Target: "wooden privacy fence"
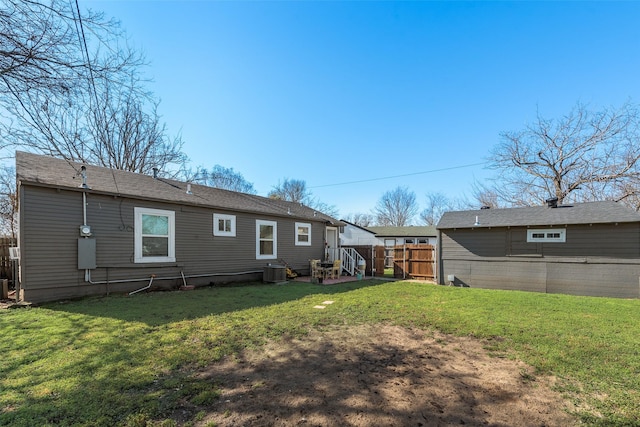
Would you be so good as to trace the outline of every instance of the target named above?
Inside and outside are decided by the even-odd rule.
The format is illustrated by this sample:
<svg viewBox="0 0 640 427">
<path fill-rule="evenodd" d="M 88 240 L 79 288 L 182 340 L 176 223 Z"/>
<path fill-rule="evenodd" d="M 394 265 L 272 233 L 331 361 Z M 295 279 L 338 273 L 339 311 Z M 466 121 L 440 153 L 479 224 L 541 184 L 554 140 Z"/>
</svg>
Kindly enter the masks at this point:
<svg viewBox="0 0 640 427">
<path fill-rule="evenodd" d="M 394 247 L 394 278 L 401 278 L 427 280 L 435 280 L 435 271 L 434 267 L 435 255 L 435 247 L 431 245 L 419 244 L 407 244 L 405 245 L 399 245 Z"/>
<path fill-rule="evenodd" d="M 374 246 L 375 259 L 374 263 L 375 267 L 375 276 L 384 276 L 384 272 L 386 264 L 385 262 L 386 256 L 386 251 L 384 246 Z"/>
<path fill-rule="evenodd" d="M 392 248 L 394 275 L 395 278 L 410 278 L 424 280 L 435 280 L 435 247 L 431 245 L 421 244 L 408 244 L 406 245 L 399 245 Z M 380 276 L 384 276 L 387 253 L 389 249 L 384 246 L 373 246 L 363 245 L 361 246 L 347 246 L 356 250 L 366 260 L 366 275 Z"/>
</svg>

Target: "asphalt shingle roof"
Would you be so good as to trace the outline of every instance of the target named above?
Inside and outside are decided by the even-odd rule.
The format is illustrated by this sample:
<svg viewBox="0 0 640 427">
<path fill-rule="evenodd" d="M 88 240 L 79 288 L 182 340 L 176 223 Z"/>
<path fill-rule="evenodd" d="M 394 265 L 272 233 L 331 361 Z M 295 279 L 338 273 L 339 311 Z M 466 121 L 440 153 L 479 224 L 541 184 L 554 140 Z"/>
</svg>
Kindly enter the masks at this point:
<svg viewBox="0 0 640 427">
<path fill-rule="evenodd" d="M 233 211 L 258 213 L 339 224 L 338 220 L 299 203 L 277 200 L 255 195 L 230 191 L 191 183 L 191 194 L 187 193 L 187 182 L 154 177 L 142 174 L 91 165 L 86 165 L 88 192 L 189 205 L 223 209 Z M 16 175 L 19 183 L 80 191 L 82 183 L 80 172 L 83 164 L 71 162 L 61 159 L 24 152 L 16 152 Z"/>
<path fill-rule="evenodd" d="M 583 224 L 612 223 L 640 222 L 640 213 L 612 201 L 602 201 L 600 202 L 577 203 L 569 205 L 560 205 L 555 208 L 543 206 L 501 209 L 489 209 L 445 212 L 437 225 L 436 229 L 501 227 L 508 226 L 541 226 Z"/>
</svg>

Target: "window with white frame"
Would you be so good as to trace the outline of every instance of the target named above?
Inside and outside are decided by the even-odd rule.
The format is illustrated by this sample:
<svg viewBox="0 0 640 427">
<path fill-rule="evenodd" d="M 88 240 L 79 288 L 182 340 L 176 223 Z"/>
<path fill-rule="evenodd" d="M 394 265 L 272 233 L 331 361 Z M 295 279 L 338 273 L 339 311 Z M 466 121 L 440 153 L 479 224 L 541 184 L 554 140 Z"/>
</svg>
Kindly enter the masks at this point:
<svg viewBox="0 0 640 427">
<path fill-rule="evenodd" d="M 527 232 L 527 242 L 537 242 L 541 243 L 545 242 L 552 243 L 564 243 L 566 240 L 566 229 L 528 229 Z"/>
<path fill-rule="evenodd" d="M 134 250 L 134 262 L 138 263 L 149 262 L 175 262 L 175 212 L 171 211 L 147 208 L 135 207 L 134 210 L 135 237 Z"/>
<path fill-rule="evenodd" d="M 301 223 L 295 222 L 295 245 L 302 246 L 311 246 L 311 223 Z"/>
<path fill-rule="evenodd" d="M 235 215 L 231 215 L 214 213 L 213 218 L 213 234 L 217 236 L 236 237 L 236 219 Z"/>
<path fill-rule="evenodd" d="M 277 221 L 256 220 L 256 259 L 273 259 L 277 258 Z"/>
</svg>

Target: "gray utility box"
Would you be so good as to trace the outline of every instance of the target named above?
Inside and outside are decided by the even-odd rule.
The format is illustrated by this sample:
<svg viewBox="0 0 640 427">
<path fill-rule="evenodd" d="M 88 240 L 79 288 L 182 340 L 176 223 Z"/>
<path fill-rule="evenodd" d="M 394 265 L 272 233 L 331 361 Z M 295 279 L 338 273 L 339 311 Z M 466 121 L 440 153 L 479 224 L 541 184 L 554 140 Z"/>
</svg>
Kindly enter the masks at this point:
<svg viewBox="0 0 640 427">
<path fill-rule="evenodd" d="M 287 281 L 286 271 L 286 267 L 282 265 L 270 265 L 265 267 L 264 266 L 263 275 L 263 282 L 272 283 L 278 283 Z"/>
<path fill-rule="evenodd" d="M 78 238 L 78 269 L 94 269 L 97 267 L 96 260 L 96 238 Z"/>
</svg>

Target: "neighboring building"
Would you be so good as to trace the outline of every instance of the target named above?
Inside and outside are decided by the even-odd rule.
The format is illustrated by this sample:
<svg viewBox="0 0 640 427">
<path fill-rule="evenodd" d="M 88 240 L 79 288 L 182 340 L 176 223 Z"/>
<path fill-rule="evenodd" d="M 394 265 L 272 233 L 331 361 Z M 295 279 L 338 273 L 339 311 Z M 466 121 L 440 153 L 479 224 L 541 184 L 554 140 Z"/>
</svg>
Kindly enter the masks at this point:
<svg viewBox="0 0 640 427">
<path fill-rule="evenodd" d="M 184 284 L 203 285 L 211 283 L 261 279 L 264 267 L 284 260 L 292 269 L 304 272 L 309 271 L 309 259 L 323 258 L 327 248 L 338 247 L 339 221 L 300 204 L 101 167 L 79 164 L 45 156 L 19 152 L 16 156 L 17 191 L 19 199 L 20 299 L 35 302 L 115 292 L 130 292 L 152 284 L 170 288 Z"/>
<path fill-rule="evenodd" d="M 595 202 L 556 206 L 552 200 L 549 206 L 503 209 L 486 209 L 471 211 L 445 212 L 437 226 L 440 236 L 439 248 L 439 283 L 483 288 L 508 289 L 565 294 L 635 298 L 640 297 L 640 214 L 615 202 Z"/>
<path fill-rule="evenodd" d="M 342 246 L 365 246 L 363 245 L 372 246 L 381 245 L 380 239 L 377 238 L 374 232 L 366 228 L 349 222 L 344 220 L 340 220 L 345 224 L 340 229 L 340 242 Z"/>
<path fill-rule="evenodd" d="M 401 227 L 389 226 L 371 226 L 366 228 L 375 234 L 381 243 L 379 244 L 389 247 L 397 245 L 410 244 L 428 244 L 436 246 L 437 242 L 437 231 L 435 226 L 405 226 Z"/>
<path fill-rule="evenodd" d="M 437 232 L 436 227 L 430 226 L 407 226 L 403 227 L 385 226 L 372 226 L 364 227 L 356 225 L 344 220 L 340 220 L 346 225 L 341 227 L 340 236 L 340 241 L 343 246 L 352 246 L 365 245 L 393 247 L 393 246 L 407 244 L 430 244 L 435 246 L 437 243 Z"/>
<path fill-rule="evenodd" d="M 431 226 L 406 226 L 402 227 L 388 226 L 373 226 L 363 227 L 352 224 L 342 220 L 346 225 L 341 228 L 340 242 L 342 246 L 384 246 L 384 259 L 376 270 L 382 270 L 385 268 L 392 268 L 394 263 L 394 247 L 399 245 L 412 244 L 427 244 L 437 246 L 437 231 L 435 227 Z M 367 256 L 365 253 L 365 258 L 370 259 L 373 255 Z M 376 260 L 371 260 L 372 265 Z"/>
</svg>

